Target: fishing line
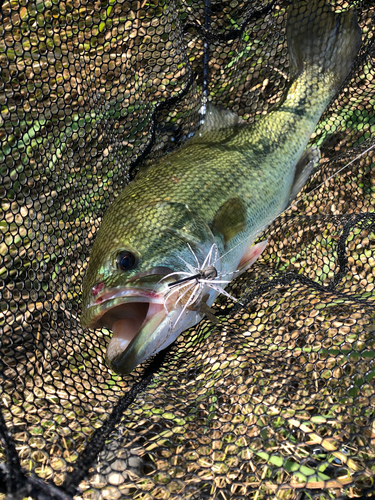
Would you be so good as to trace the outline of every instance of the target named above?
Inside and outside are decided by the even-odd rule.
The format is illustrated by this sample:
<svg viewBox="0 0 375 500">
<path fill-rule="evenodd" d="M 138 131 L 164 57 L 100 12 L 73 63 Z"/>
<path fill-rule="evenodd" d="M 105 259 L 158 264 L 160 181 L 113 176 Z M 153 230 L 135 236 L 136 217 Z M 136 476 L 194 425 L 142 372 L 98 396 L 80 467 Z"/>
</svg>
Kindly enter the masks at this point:
<svg viewBox="0 0 375 500">
<path fill-rule="evenodd" d="M 209 89 L 209 64 L 210 54 L 209 43 L 207 35 L 209 33 L 210 25 L 210 0 L 205 0 L 205 17 L 204 26 L 205 30 L 204 43 L 204 53 L 203 76 L 203 87 L 202 89 L 203 93 L 203 97 L 208 101 Z"/>
<path fill-rule="evenodd" d="M 251 237 L 260 233 L 265 229 L 278 217 L 283 213 L 287 211 L 292 208 L 296 207 L 300 202 L 309 196 L 341 172 L 375 147 L 375 144 L 374 144 L 368 148 L 353 159 L 336 172 L 329 177 L 316 187 L 304 195 L 294 203 L 285 208 L 282 212 L 271 221 L 263 226 L 258 230 L 254 233 L 250 234 L 249 236 L 245 238 L 221 256 L 220 256 L 211 264 L 214 265 L 218 261 L 224 257 L 243 244 L 247 240 L 251 238 Z"/>
</svg>

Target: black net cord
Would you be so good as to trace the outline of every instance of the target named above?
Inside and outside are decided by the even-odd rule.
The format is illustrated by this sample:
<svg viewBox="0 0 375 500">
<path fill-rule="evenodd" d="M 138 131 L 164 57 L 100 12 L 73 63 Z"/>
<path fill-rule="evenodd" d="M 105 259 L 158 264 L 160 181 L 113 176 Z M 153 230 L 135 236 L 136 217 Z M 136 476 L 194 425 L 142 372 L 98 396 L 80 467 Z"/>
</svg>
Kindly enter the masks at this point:
<svg viewBox="0 0 375 500">
<path fill-rule="evenodd" d="M 102 427 L 98 428 L 93 434 L 86 447 L 75 463 L 74 469 L 67 475 L 61 488 L 70 495 L 75 496 L 80 483 L 86 476 L 92 464 L 98 456 L 108 438 L 120 421 L 126 409 L 131 405 L 138 395 L 148 387 L 163 364 L 171 348 L 171 346 L 155 356 L 155 357 L 145 370 L 142 379 L 138 382 L 134 383 L 129 392 L 120 399 Z M 304 276 L 294 273 L 288 273 L 277 283 L 271 279 L 266 287 L 258 287 L 247 300 L 251 300 L 268 289 L 274 288 L 277 284 L 286 285 L 290 284 L 294 281 L 299 281 L 300 283 L 327 293 L 335 292 L 338 296 L 347 296 L 336 291 L 335 289 L 344 275 L 347 265 L 347 259 L 345 250 L 346 246 L 346 241 L 353 227 L 362 221 L 367 220 L 371 220 L 375 222 L 375 215 L 369 214 L 360 214 L 350 218 L 344 226 L 338 244 L 338 258 L 339 270 L 332 280 L 328 287 L 321 286 Z"/>
<path fill-rule="evenodd" d="M 245 18 L 238 29 L 230 31 L 224 34 L 210 33 L 210 22 L 211 18 L 210 5 L 210 0 L 205 0 L 205 16 L 204 29 L 196 23 L 185 23 L 183 30 L 185 32 L 192 28 L 196 30 L 204 39 L 203 78 L 203 97 L 207 100 L 209 89 L 209 62 L 210 58 L 209 47 L 209 40 L 218 40 L 225 41 L 238 39 L 243 33 L 250 21 L 254 21 L 261 18 L 271 12 L 277 0 L 272 0 L 269 4 L 258 10 L 252 10 Z M 182 100 L 187 94 L 195 80 L 196 76 L 192 70 L 190 65 L 187 66 L 189 74 L 186 85 L 178 95 L 174 95 L 157 104 L 151 116 L 149 124 L 150 126 L 150 140 L 145 148 L 129 167 L 129 176 L 132 181 L 137 173 L 137 167 L 142 163 L 152 150 L 155 142 L 156 123 L 161 112 L 166 109 L 171 109 L 174 105 Z"/>
<path fill-rule="evenodd" d="M 363 299 L 354 297 L 349 294 L 341 293 L 337 288 L 341 281 L 345 276 L 348 264 L 348 260 L 346 252 L 347 240 L 354 227 L 362 222 L 366 222 L 375 224 L 375 214 L 365 213 L 363 214 L 356 214 L 349 218 L 343 227 L 337 247 L 337 258 L 338 270 L 333 277 L 328 285 L 321 285 L 304 275 L 293 272 L 287 272 L 280 277 L 275 279 L 270 279 L 251 289 L 241 300 L 247 303 L 253 300 L 258 296 L 263 294 L 268 291 L 272 290 L 278 285 L 289 287 L 292 283 L 297 282 L 317 291 L 325 293 L 333 293 L 338 297 L 349 299 L 354 302 L 363 303 Z M 241 306 L 239 301 L 235 306 L 222 310 L 221 313 L 235 314 L 240 310 Z"/>
<path fill-rule="evenodd" d="M 14 442 L 13 437 L 5 422 L 2 411 L 0 406 L 0 440 L 4 447 L 8 465 L 8 471 L 5 477 L 6 490 L 8 494 L 12 494 L 25 486 L 25 478 L 22 472 L 18 454 Z"/>
<path fill-rule="evenodd" d="M 188 92 L 195 80 L 195 76 L 192 70 L 190 65 L 188 65 L 188 78 L 187 82 L 185 86 L 179 94 L 171 96 L 165 100 L 158 103 L 155 107 L 150 120 L 150 126 L 151 130 L 150 135 L 150 139 L 147 145 L 141 153 L 129 167 L 129 175 L 131 180 L 133 180 L 137 172 L 137 168 L 141 163 L 150 153 L 155 142 L 156 134 L 155 136 L 156 128 L 156 124 L 158 117 L 162 110 L 170 108 L 181 100 L 186 96 Z"/>
<path fill-rule="evenodd" d="M 210 22 L 203 27 L 195 23 L 186 23 L 184 26 L 184 32 L 186 32 L 190 29 L 194 29 L 201 36 L 208 40 L 225 41 L 235 40 L 242 36 L 246 28 L 251 21 L 255 21 L 262 18 L 271 12 L 276 4 L 276 0 L 272 0 L 269 4 L 258 10 L 251 9 L 249 13 L 245 16 L 238 29 L 231 29 L 224 33 L 213 32 L 209 32 Z M 205 2 L 205 13 L 210 11 L 210 2 Z M 211 16 L 209 15 L 209 21 Z"/>
<path fill-rule="evenodd" d="M 211 17 L 210 4 L 210 0 L 205 0 L 205 12 L 204 29 L 196 23 L 185 23 L 183 31 L 186 32 L 193 27 L 204 39 L 203 76 L 202 94 L 206 101 L 209 93 L 209 62 L 210 58 L 209 45 L 209 40 L 218 40 L 225 41 L 238 39 L 243 33 L 250 21 L 254 21 L 261 18 L 271 12 L 277 0 L 272 0 L 269 4 L 258 10 L 252 11 L 245 17 L 239 29 L 231 30 L 224 34 L 210 33 L 210 21 Z M 129 167 L 129 176 L 132 181 L 137 173 L 137 167 L 144 161 L 151 151 L 155 143 L 156 123 L 161 112 L 166 109 L 171 109 L 174 105 L 182 100 L 187 94 L 195 80 L 196 76 L 192 70 L 190 65 L 187 66 L 189 74 L 186 85 L 178 95 L 174 95 L 157 104 L 154 109 L 149 122 L 150 128 L 150 139 L 147 145 L 141 153 Z"/>
<path fill-rule="evenodd" d="M 129 391 L 120 399 L 101 428 L 96 429 L 86 447 L 80 455 L 75 463 L 74 468 L 65 478 L 62 489 L 73 496 L 77 493 L 78 486 L 87 474 L 93 462 L 97 458 L 109 436 L 121 419 L 125 410 L 129 407 L 140 393 L 144 391 L 153 380 L 156 374 L 163 364 L 171 347 L 171 346 L 156 355 L 149 365 L 146 368 L 141 380 L 133 384 Z"/>
<path fill-rule="evenodd" d="M 147 388 L 164 362 L 170 347 L 158 353 L 145 370 L 142 380 L 133 384 L 128 393 L 121 398 L 103 425 L 94 432 L 86 447 L 77 460 L 73 470 L 67 475 L 61 488 L 56 487 L 50 483 L 46 483 L 35 476 L 25 476 L 21 468 L 19 459 L 12 436 L 6 425 L 0 407 L 0 439 L 6 451 L 8 464 L 0 468 L 0 491 L 7 492 L 7 500 L 18 500 L 27 495 L 42 500 L 49 498 L 59 500 L 72 500 L 72 496 L 76 494 L 80 483 L 86 476 L 93 462 L 97 458 L 110 434 L 119 422 L 125 410 L 129 407 L 139 394 Z M 1 484 L 5 482 L 5 488 Z"/>
<path fill-rule="evenodd" d="M 204 100 L 207 100 L 209 93 L 209 44 L 208 37 L 205 35 L 209 32 L 210 24 L 210 0 L 205 0 L 205 26 L 204 49 L 204 55 L 203 78 L 203 96 Z"/>
<path fill-rule="evenodd" d="M 346 244 L 351 230 L 353 226 L 360 222 L 363 216 L 358 216 L 346 223 L 344 227 L 338 243 L 337 254 L 337 259 L 339 266 L 339 271 L 335 275 L 328 287 L 330 291 L 333 291 L 344 277 L 348 266 L 348 260 L 346 250 Z M 372 219 L 371 215 L 369 218 Z"/>
<path fill-rule="evenodd" d="M 66 494 L 51 484 L 46 483 L 37 477 L 33 476 L 26 476 L 22 471 L 17 451 L 14 442 L 12 434 L 7 427 L 0 406 L 0 440 L 4 447 L 8 464 L 0 464 L 0 493 L 7 493 L 6 500 L 22 500 L 24 497 L 29 496 L 41 500 L 46 500 L 50 499 L 59 500 L 72 500 L 71 496 Z"/>
</svg>

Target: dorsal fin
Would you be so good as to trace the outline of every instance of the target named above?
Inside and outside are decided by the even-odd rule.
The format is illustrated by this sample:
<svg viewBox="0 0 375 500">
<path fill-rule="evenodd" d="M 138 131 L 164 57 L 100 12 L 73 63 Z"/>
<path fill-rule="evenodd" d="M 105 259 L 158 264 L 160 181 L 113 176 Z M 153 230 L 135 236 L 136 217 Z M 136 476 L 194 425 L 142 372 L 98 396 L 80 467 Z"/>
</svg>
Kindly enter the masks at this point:
<svg viewBox="0 0 375 500">
<path fill-rule="evenodd" d="M 220 108 L 222 109 L 217 108 L 213 105 L 211 103 L 207 103 L 206 108 L 206 113 L 204 118 L 204 122 L 199 131 L 200 134 L 202 134 L 216 130 L 226 128 L 230 128 L 238 126 L 246 123 L 235 113 L 226 109 Z"/>
<path fill-rule="evenodd" d="M 315 145 L 306 149 L 303 153 L 301 157 L 296 166 L 294 179 L 290 194 L 288 205 L 293 201 L 304 186 L 311 174 L 316 165 L 319 163 L 320 157 L 320 150 Z"/>
</svg>

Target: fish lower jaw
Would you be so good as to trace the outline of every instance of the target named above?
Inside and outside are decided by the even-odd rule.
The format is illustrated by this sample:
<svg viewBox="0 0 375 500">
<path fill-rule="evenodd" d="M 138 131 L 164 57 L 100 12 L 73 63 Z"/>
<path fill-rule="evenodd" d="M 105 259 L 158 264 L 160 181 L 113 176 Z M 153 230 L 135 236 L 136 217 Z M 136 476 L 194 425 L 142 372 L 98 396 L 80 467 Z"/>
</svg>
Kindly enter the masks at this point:
<svg viewBox="0 0 375 500">
<path fill-rule="evenodd" d="M 113 332 L 112 338 L 108 346 L 106 356 L 109 363 L 125 352 L 132 341 L 150 322 L 154 325 L 163 321 L 166 315 L 163 304 L 152 302 L 131 302 L 115 307 L 113 311 L 108 311 L 103 319 Z M 113 322 L 109 324 L 112 313 Z"/>
<path fill-rule="evenodd" d="M 176 319 L 180 314 L 182 307 L 177 307 L 173 312 L 168 315 L 163 305 L 156 303 L 150 303 L 142 324 L 139 318 L 131 324 L 130 318 L 123 319 L 119 319 L 112 324 L 113 335 L 107 349 L 106 358 L 108 364 L 113 371 L 121 375 L 130 373 L 137 366 L 152 356 L 169 346 L 186 329 L 196 324 L 202 319 L 203 315 L 196 311 L 188 311 L 180 317 L 176 325 Z"/>
<path fill-rule="evenodd" d="M 142 302 L 138 295 L 133 302 L 129 297 L 126 301 L 108 308 L 97 320 L 97 324 L 113 331 L 112 337 L 108 345 L 106 356 L 107 363 L 113 371 L 119 374 L 128 374 L 137 366 L 148 358 L 169 346 L 182 332 L 198 323 L 204 315 L 199 306 L 201 297 L 188 308 L 180 302 L 177 306 L 174 300 L 160 300 L 161 295 L 155 300 L 151 300 L 144 296 Z M 205 296 L 205 303 L 210 306 L 218 293 L 210 288 Z"/>
</svg>

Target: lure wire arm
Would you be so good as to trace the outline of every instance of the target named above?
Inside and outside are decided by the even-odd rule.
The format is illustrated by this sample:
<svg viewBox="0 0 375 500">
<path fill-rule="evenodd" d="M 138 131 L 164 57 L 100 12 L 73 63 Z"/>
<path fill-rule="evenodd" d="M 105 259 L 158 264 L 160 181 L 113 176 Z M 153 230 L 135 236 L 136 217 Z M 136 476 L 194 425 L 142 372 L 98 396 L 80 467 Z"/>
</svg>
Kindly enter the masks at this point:
<svg viewBox="0 0 375 500">
<path fill-rule="evenodd" d="M 198 280 L 203 277 L 201 273 L 198 273 L 198 274 L 186 277 L 168 284 L 168 287 L 171 288 L 180 284 L 186 282 L 196 279 Z"/>
</svg>

